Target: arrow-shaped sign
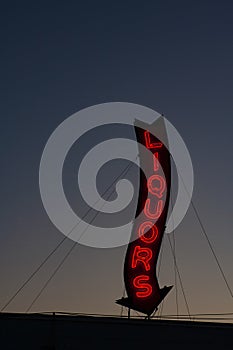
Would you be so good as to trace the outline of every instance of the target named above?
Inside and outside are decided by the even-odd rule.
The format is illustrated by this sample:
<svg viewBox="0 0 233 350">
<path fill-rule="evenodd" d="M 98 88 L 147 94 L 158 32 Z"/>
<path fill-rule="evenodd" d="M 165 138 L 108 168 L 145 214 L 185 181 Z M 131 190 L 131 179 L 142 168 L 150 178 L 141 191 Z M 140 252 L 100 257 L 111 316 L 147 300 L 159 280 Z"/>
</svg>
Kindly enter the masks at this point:
<svg viewBox="0 0 233 350">
<path fill-rule="evenodd" d="M 168 146 L 166 130 L 163 118 L 161 117 L 154 123 L 150 125 L 143 123 L 139 121 L 135 121 L 135 131 L 139 149 L 140 166 L 141 170 L 140 177 L 140 184 L 137 209 L 130 242 L 127 250 L 124 267 L 124 278 L 127 295 L 127 297 L 117 300 L 116 303 L 146 314 L 150 316 L 171 289 L 172 286 L 160 288 L 156 274 L 156 267 L 163 237 L 165 229 L 170 197 L 171 175 L 171 171 L 170 154 L 165 144 Z M 142 147 L 146 147 L 149 151 L 146 156 L 142 156 L 143 152 Z M 142 170 L 146 169 L 147 177 Z"/>
</svg>

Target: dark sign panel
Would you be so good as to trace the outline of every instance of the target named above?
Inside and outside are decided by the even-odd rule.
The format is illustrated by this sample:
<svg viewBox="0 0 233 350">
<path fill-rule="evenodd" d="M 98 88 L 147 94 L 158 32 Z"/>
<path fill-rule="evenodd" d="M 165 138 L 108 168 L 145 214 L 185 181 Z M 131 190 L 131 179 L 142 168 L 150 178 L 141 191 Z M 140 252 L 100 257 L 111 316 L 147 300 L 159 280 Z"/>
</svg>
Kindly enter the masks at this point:
<svg viewBox="0 0 233 350">
<path fill-rule="evenodd" d="M 162 141 L 167 140 L 165 127 L 163 118 L 151 125 L 143 124 L 139 122 L 135 122 L 135 132 L 139 147 L 140 169 L 146 169 L 147 177 L 141 170 L 138 203 L 136 214 L 131 236 L 131 240 L 128 247 L 125 259 L 124 270 L 124 278 L 126 290 L 128 297 L 115 301 L 119 304 L 143 313 L 150 315 L 157 307 L 172 287 L 172 286 L 160 288 L 156 274 L 156 267 L 160 249 L 165 229 L 170 197 L 171 175 L 170 153 Z M 146 147 L 150 152 L 143 156 L 142 145 Z M 157 135 L 161 136 L 159 139 Z"/>
</svg>

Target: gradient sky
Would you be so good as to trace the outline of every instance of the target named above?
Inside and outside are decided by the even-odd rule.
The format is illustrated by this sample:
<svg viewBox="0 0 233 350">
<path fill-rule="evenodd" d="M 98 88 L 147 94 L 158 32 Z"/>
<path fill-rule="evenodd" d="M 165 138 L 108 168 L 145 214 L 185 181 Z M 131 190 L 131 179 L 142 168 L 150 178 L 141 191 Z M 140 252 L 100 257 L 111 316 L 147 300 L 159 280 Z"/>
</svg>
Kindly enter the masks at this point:
<svg viewBox="0 0 233 350">
<path fill-rule="evenodd" d="M 194 167 L 195 185 L 193 198 L 209 236 L 232 288 L 233 284 L 232 182 L 233 174 L 232 152 L 233 142 L 233 1 L 159 1 L 149 2 L 80 2 L 76 1 L 26 2 L 8 2 L 1 5 L 1 144 L 1 201 L 0 262 L 0 307 L 4 304 L 64 236 L 50 222 L 41 202 L 38 183 L 39 162 L 45 144 L 52 131 L 66 118 L 80 109 L 99 103 L 115 101 L 131 102 L 147 106 L 166 116 L 181 134 L 190 152 Z M 59 311 L 120 314 L 120 309 L 113 301 L 122 296 L 123 286 L 122 269 L 126 247 L 105 250 L 78 246 L 30 311 Z M 220 312 L 233 312 L 232 299 L 223 281 L 193 212 L 191 208 L 176 233 L 177 261 L 182 277 L 191 313 Z M 38 291 L 73 242 L 68 240 L 64 245 L 9 306 L 6 311 L 25 311 Z M 166 236 L 160 281 L 161 285 L 174 283 L 174 267 Z M 167 297 L 164 307 L 164 313 L 175 313 L 175 294 L 174 289 Z M 179 286 L 179 313 L 187 313 Z"/>
</svg>

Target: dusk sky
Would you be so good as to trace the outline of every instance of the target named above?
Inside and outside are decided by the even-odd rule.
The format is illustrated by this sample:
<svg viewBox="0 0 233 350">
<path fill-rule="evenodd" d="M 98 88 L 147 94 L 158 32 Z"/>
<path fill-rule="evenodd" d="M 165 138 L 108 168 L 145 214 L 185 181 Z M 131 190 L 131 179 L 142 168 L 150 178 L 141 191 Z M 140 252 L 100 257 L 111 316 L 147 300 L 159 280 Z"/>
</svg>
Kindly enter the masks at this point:
<svg viewBox="0 0 233 350">
<path fill-rule="evenodd" d="M 44 210 L 39 191 L 39 164 L 44 147 L 50 135 L 58 125 L 75 112 L 95 104 L 118 101 L 135 103 L 149 107 L 162 114 L 175 126 L 184 140 L 192 158 L 194 173 L 194 187 L 193 200 L 231 288 L 233 290 L 233 256 L 232 191 L 233 165 L 232 160 L 233 136 L 233 1 L 160 1 L 146 2 L 81 2 L 76 1 L 26 2 L 5 2 L 1 7 L 1 156 L 1 209 L 0 254 L 0 307 L 2 307 L 37 267 L 64 237 L 52 223 Z M 58 311 L 112 314 L 120 315 L 120 307 L 114 303 L 123 293 L 123 266 L 126 248 L 98 249 L 78 245 L 41 295 L 30 311 Z M 191 313 L 216 313 L 233 312 L 233 300 L 224 282 L 191 206 L 186 216 L 175 232 L 177 260 Z M 34 278 L 18 295 L 5 311 L 25 312 L 28 307 L 73 243 L 68 239 Z M 166 234 L 164 240 L 164 250 L 159 281 L 161 286 L 174 284 L 174 265 Z M 175 293 L 174 287 L 164 302 L 164 314 L 176 314 Z M 179 311 L 182 315 L 187 313 L 179 283 Z"/>
</svg>

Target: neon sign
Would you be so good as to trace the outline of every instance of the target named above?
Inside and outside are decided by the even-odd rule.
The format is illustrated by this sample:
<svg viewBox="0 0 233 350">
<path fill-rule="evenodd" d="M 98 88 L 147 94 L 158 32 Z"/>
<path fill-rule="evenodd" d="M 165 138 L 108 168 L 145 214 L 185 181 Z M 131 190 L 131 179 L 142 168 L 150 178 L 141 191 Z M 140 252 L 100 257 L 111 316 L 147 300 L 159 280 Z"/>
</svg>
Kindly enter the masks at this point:
<svg viewBox="0 0 233 350">
<path fill-rule="evenodd" d="M 161 140 L 152 134 L 153 128 L 158 135 L 158 127 L 163 140 L 166 135 L 166 129 L 162 118 L 161 118 L 152 125 L 143 124 L 139 122 L 135 126 L 135 131 L 138 143 L 146 147 L 150 152 L 150 157 L 140 157 L 140 162 L 147 166 L 150 175 L 147 179 L 141 175 L 137 210 L 134 224 L 132 232 L 132 239 L 128 246 L 124 267 L 124 277 L 126 290 L 128 297 L 115 301 L 119 304 L 144 313 L 149 316 L 157 307 L 173 286 L 171 286 L 160 289 L 156 275 L 156 266 L 165 228 L 166 220 L 169 204 L 170 195 L 171 173 L 170 156 L 169 152 Z M 143 221 L 138 222 L 137 217 L 142 212 Z"/>
</svg>

